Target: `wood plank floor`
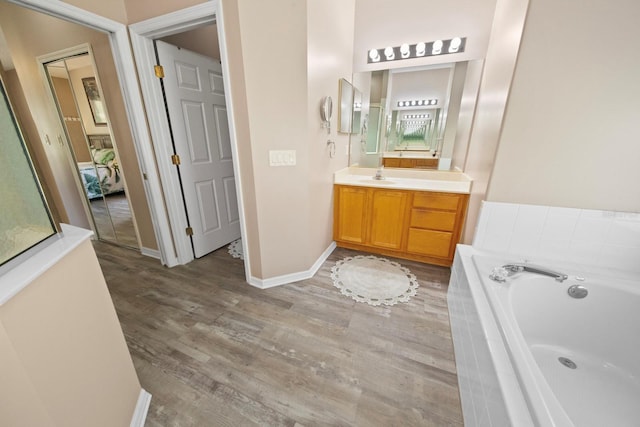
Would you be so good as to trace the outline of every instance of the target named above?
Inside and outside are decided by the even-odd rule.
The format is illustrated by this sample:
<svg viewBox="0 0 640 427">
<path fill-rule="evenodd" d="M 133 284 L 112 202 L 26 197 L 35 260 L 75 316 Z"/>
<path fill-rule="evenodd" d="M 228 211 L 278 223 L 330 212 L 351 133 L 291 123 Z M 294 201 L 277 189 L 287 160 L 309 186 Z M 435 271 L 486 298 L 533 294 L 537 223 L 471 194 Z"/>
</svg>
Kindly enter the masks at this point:
<svg viewBox="0 0 640 427">
<path fill-rule="evenodd" d="M 359 253 L 338 248 L 312 279 L 265 290 L 256 289 L 245 283 L 242 260 L 231 258 L 225 247 L 188 265 L 167 269 L 154 260 L 125 249 L 96 241 L 95 246 L 142 386 L 153 395 L 146 426 L 460 426 L 462 419 L 446 300 L 449 269 L 401 260 L 397 260 L 416 275 L 421 287 L 409 303 L 386 307 L 372 307 L 343 296 L 332 284 L 329 270 L 338 259 Z"/>
</svg>

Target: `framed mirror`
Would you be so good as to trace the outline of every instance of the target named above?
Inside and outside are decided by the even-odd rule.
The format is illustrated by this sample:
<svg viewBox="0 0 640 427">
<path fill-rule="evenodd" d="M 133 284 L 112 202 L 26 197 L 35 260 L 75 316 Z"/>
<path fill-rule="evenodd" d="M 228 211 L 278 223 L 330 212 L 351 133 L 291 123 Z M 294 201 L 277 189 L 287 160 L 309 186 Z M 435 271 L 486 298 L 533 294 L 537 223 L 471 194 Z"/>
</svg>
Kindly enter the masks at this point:
<svg viewBox="0 0 640 427">
<path fill-rule="evenodd" d="M 338 122 L 338 132 L 343 133 L 351 134 L 352 130 L 352 122 L 351 124 L 352 114 L 354 93 L 352 84 L 344 79 L 340 79 L 339 84 L 339 97 Z"/>
</svg>

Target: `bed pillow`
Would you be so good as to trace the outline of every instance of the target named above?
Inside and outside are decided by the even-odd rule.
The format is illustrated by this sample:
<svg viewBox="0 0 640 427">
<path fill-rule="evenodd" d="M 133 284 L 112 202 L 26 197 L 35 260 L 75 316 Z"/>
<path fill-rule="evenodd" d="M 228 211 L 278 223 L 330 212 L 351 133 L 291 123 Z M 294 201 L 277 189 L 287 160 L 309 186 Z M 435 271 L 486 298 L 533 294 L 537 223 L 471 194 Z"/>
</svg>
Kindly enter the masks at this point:
<svg viewBox="0 0 640 427">
<path fill-rule="evenodd" d="M 94 162 L 97 164 L 107 165 L 111 161 L 115 159 L 115 151 L 111 148 L 107 148 L 103 149 L 92 149 L 92 154 Z"/>
</svg>

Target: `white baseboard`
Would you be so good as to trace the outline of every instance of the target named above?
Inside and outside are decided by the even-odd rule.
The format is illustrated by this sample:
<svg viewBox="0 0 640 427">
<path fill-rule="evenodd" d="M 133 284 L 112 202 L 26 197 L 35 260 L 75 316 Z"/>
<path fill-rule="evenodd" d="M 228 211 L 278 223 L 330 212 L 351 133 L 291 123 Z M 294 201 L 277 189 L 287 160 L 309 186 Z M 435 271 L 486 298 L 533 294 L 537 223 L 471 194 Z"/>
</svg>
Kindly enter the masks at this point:
<svg viewBox="0 0 640 427">
<path fill-rule="evenodd" d="M 313 277 L 318 270 L 326 260 L 336 247 L 336 243 L 332 242 L 329 246 L 320 256 L 312 266 L 308 270 L 274 277 L 265 279 L 261 279 L 251 276 L 248 283 L 253 286 L 262 289 L 266 289 L 303 280 Z"/>
<path fill-rule="evenodd" d="M 150 249 L 148 248 L 142 247 L 141 250 L 141 254 L 143 255 L 157 259 L 161 259 L 161 255 L 159 251 L 159 250 Z"/>
<path fill-rule="evenodd" d="M 145 422 L 149 407 L 152 395 L 145 390 L 141 389 L 135 409 L 131 420 L 130 427 L 144 427 Z"/>
</svg>

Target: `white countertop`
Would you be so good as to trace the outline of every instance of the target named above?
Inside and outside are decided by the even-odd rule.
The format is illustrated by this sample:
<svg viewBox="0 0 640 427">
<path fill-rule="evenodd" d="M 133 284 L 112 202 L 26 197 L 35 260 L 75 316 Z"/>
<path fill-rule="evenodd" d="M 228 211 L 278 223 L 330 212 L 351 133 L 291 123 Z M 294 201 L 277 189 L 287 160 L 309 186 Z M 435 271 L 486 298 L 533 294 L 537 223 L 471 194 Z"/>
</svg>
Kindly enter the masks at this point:
<svg viewBox="0 0 640 427">
<path fill-rule="evenodd" d="M 26 287 L 42 274 L 55 264 L 67 254 L 93 235 L 92 231 L 72 226 L 65 224 L 61 224 L 62 233 L 52 237 L 42 245 L 41 249 L 37 250 L 29 257 L 9 270 L 0 277 L 0 306 L 4 304 Z"/>
<path fill-rule="evenodd" d="M 373 179 L 378 168 L 348 167 L 334 173 L 334 184 L 382 188 L 425 191 L 449 192 L 454 193 L 462 193 L 466 194 L 470 193 L 472 180 L 469 176 L 461 172 L 441 171 L 410 169 L 383 169 L 384 180 L 377 180 Z"/>
</svg>

